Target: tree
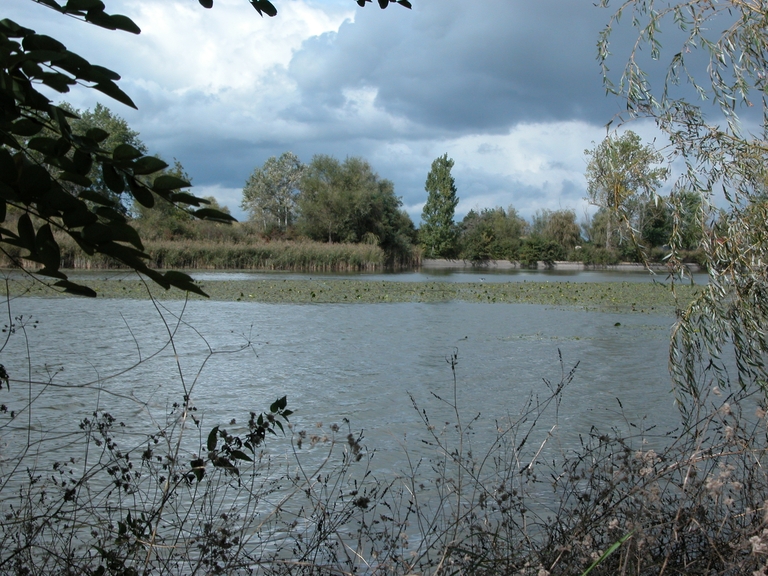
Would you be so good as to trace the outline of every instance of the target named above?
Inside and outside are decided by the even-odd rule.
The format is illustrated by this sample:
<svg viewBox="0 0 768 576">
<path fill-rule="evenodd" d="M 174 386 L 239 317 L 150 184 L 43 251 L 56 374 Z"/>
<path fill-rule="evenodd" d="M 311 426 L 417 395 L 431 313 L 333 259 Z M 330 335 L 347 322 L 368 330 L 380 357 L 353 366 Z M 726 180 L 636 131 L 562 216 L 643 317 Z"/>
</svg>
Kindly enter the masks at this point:
<svg viewBox="0 0 768 576">
<path fill-rule="evenodd" d="M 764 98 L 765 79 L 768 75 L 768 29 L 765 24 L 765 8 L 761 3 L 697 0 L 659 4 L 651 0 L 634 0 L 621 4 L 602 34 L 597 47 L 607 89 L 625 99 L 628 117 L 649 117 L 670 139 L 674 158 L 685 168 L 672 188 L 673 206 L 670 266 L 678 272 L 686 273 L 678 250 L 693 243 L 702 246 L 711 280 L 690 306 L 680 312 L 671 349 L 671 364 L 683 408 L 694 406 L 703 393 L 696 366 L 708 365 L 720 388 L 727 389 L 733 381 L 745 390 L 754 385 L 768 392 L 765 352 L 768 347 L 768 308 L 764 305 L 768 287 L 768 238 L 765 233 L 766 212 L 762 201 L 768 157 L 768 100 Z M 637 39 L 618 75 L 609 69 L 611 39 L 622 15 L 627 13 Z M 699 238 L 692 243 L 682 235 L 686 218 L 693 218 Z M 720 189 L 726 205 L 720 216 L 712 206 L 715 193 Z M 693 210 L 685 208 L 684 196 L 687 192 L 699 197 Z M 662 50 L 661 35 L 674 31 Z M 640 56 L 643 48 L 650 48 L 651 60 Z M 729 356 L 736 370 L 729 370 L 723 359 Z"/>
<path fill-rule="evenodd" d="M 454 165 L 454 161 L 448 158 L 447 153 L 434 160 L 426 180 L 425 186 L 428 196 L 422 214 L 422 225 L 420 231 L 420 239 L 426 250 L 426 254 L 433 258 L 443 258 L 455 255 L 457 245 L 458 233 L 453 220 L 456 207 L 459 201 L 454 179 L 451 175 L 451 170 Z"/>
<path fill-rule="evenodd" d="M 587 168 L 586 176 L 588 184 L 587 200 L 592 204 L 606 209 L 607 214 L 606 231 L 606 247 L 611 249 L 614 221 L 627 223 L 631 222 L 631 209 L 640 197 L 648 197 L 661 185 L 668 175 L 668 169 L 654 166 L 662 161 L 663 157 L 649 145 L 642 145 L 639 136 L 630 130 L 619 136 L 609 136 L 592 150 L 585 150 L 585 154 L 591 158 Z"/>
<path fill-rule="evenodd" d="M 356 157 L 347 158 L 343 163 L 328 155 L 316 155 L 308 166 L 299 186 L 298 206 L 300 215 L 296 225 L 299 230 L 312 239 L 331 242 L 354 242 L 369 241 L 377 244 L 391 256 L 403 251 L 409 250 L 413 234 L 413 225 L 407 214 L 401 210 L 402 202 L 394 193 L 394 186 L 391 181 L 380 178 L 367 161 Z"/>
<path fill-rule="evenodd" d="M 672 214 L 669 204 L 665 198 L 659 197 L 649 198 L 641 209 L 641 221 L 639 227 L 640 232 L 644 243 L 650 247 L 666 245 L 669 242 L 672 231 Z"/>
<path fill-rule="evenodd" d="M 273 225 L 284 231 L 294 223 L 297 213 L 297 207 L 298 187 L 305 170 L 304 166 L 296 155 L 291 152 L 285 152 L 279 158 L 271 157 L 266 161 L 262 167 L 255 169 L 247 181 L 243 191 L 242 208 L 249 211 L 252 219 L 258 223 L 265 231 Z"/>
<path fill-rule="evenodd" d="M 554 211 L 544 210 L 534 215 L 532 230 L 532 234 L 541 236 L 544 240 L 551 241 L 562 247 L 565 252 L 572 249 L 582 241 L 581 230 L 576 220 L 576 213 L 572 210 L 563 210 Z"/>
<path fill-rule="evenodd" d="M 506 212 L 501 206 L 493 209 L 484 209 L 479 213 L 471 209 L 461 222 L 459 242 L 460 248 L 460 258 L 474 262 L 482 262 L 490 259 L 499 260 L 516 260 L 521 242 L 521 238 L 525 233 L 527 226 L 525 220 L 519 217 L 514 207 L 510 206 Z"/>
</svg>

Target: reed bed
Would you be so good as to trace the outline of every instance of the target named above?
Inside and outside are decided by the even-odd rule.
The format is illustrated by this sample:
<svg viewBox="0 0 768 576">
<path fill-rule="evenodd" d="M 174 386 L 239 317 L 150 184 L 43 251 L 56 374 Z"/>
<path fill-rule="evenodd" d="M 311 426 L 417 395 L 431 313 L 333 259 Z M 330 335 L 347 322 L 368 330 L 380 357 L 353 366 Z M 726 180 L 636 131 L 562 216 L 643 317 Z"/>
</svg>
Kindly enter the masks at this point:
<svg viewBox="0 0 768 576">
<path fill-rule="evenodd" d="M 231 244 L 204 240 L 155 240 L 145 242 L 145 252 L 149 255 L 148 266 L 158 269 L 229 269 L 327 272 L 372 271 L 392 267 L 409 267 L 418 265 L 420 258 L 418 250 L 414 248 L 410 254 L 395 257 L 389 256 L 378 246 L 370 244 L 323 243 L 308 241 L 274 241 Z M 70 239 L 59 239 L 61 250 L 61 267 L 67 269 L 92 270 L 121 268 L 120 264 L 108 257 L 99 255 L 88 256 Z M 12 267 L 13 261 L 7 257 L 0 259 L 0 267 Z M 21 260 L 28 269 L 36 269 L 36 264 Z M 19 253 L 10 255 L 14 258 L 20 258 Z"/>
</svg>

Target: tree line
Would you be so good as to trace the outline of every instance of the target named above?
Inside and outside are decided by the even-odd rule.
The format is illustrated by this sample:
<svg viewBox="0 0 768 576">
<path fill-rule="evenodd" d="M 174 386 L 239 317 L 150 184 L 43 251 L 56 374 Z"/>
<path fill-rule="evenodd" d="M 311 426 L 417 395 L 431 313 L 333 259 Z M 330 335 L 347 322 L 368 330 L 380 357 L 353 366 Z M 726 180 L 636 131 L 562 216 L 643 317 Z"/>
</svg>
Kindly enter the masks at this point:
<svg viewBox="0 0 768 576">
<path fill-rule="evenodd" d="M 158 159 L 159 174 L 170 177 L 179 186 L 168 199 L 150 190 L 143 202 L 119 192 L 111 171 L 93 164 L 86 175 L 93 185 L 86 201 L 112 211 L 132 225 L 145 240 L 205 240 L 240 243 L 249 237 L 254 241 L 307 240 L 324 243 L 372 244 L 382 248 L 388 265 L 408 265 L 419 252 L 426 258 L 458 259 L 478 263 L 494 260 L 518 261 L 523 267 L 568 260 L 597 265 L 662 258 L 673 233 L 678 236 L 678 246 L 687 251 L 696 251 L 705 225 L 698 216 L 702 209 L 700 195 L 682 190 L 673 201 L 656 193 L 668 175 L 661 154 L 629 130 L 622 135 L 609 137 L 584 154 L 590 159 L 586 172 L 588 201 L 599 209 L 579 219 L 574 209 L 538 210 L 528 222 L 513 206 L 470 210 L 460 222 L 454 219 L 459 196 L 452 170 L 455 162 L 445 154 L 435 159 L 425 180 L 426 200 L 418 230 L 405 210 L 392 181 L 378 175 L 367 160 L 356 156 L 341 160 L 319 153 L 306 165 L 291 151 L 269 159 L 254 170 L 243 186 L 241 206 L 249 214 L 249 222 L 235 225 L 236 230 L 222 230 L 169 200 L 189 197 L 180 188 L 193 180 L 176 158 L 171 166 Z M 101 131 L 108 136 L 99 144 L 109 153 L 128 147 L 145 156 L 149 149 L 126 121 L 99 103 L 93 110 L 78 110 L 64 102 L 59 107 L 70 115 L 72 133 L 80 136 Z M 229 209 L 213 197 L 203 198 L 213 214 L 229 215 Z"/>
</svg>

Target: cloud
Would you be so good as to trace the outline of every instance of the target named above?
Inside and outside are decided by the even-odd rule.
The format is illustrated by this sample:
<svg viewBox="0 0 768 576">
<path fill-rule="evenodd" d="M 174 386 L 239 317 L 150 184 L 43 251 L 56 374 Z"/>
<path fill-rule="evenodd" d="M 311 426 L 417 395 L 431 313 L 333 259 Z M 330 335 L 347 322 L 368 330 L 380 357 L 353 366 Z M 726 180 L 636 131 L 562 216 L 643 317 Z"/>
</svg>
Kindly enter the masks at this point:
<svg viewBox="0 0 768 576">
<path fill-rule="evenodd" d="M 105 30 L 65 18 L 28 0 L 11 0 L 2 7 L 4 15 L 58 39 L 83 56 L 122 73 L 121 85 L 139 106 L 136 112 L 82 88 L 65 95 L 76 108 L 87 108 L 100 101 L 127 120 L 152 151 L 169 160 L 178 158 L 193 178 L 198 194 L 215 196 L 239 217 L 239 191 L 250 173 L 268 158 L 292 150 L 306 163 L 316 154 L 365 157 L 382 177 L 390 179 L 412 217 L 418 222 L 425 197 L 424 182 L 433 159 L 446 152 L 455 160 L 454 174 L 460 191 L 459 218 L 470 209 L 513 205 L 527 217 L 540 208 L 580 207 L 585 193 L 583 150 L 605 135 L 604 125 L 618 109 L 618 101 L 605 97 L 595 56 L 595 39 L 610 14 L 588 2 L 548 0 L 527 3 L 493 0 L 475 4 L 453 0 L 417 0 L 412 11 L 394 5 L 383 11 L 370 4 L 362 10 L 351 0 L 279 0 L 277 18 L 260 18 L 245 0 L 216 0 L 213 10 L 205 10 L 192 0 L 109 0 L 108 9 L 131 16 L 143 30 L 140 36 Z M 640 134 L 652 138 L 652 127 Z"/>
<path fill-rule="evenodd" d="M 337 32 L 308 39 L 292 59 L 288 73 L 296 82 L 305 110 L 311 110 L 319 117 L 345 105 L 344 90 L 365 88 L 376 90 L 376 106 L 392 115 L 434 128 L 463 133 L 477 131 L 504 132 L 513 123 L 528 121 L 556 121 L 577 119 L 604 123 L 617 108 L 605 100 L 595 56 L 595 42 L 608 14 L 587 3 L 550 0 L 527 3 L 491 0 L 467 8 L 466 1 L 417 2 L 413 10 L 359 11 L 353 21 L 344 22 Z"/>
</svg>

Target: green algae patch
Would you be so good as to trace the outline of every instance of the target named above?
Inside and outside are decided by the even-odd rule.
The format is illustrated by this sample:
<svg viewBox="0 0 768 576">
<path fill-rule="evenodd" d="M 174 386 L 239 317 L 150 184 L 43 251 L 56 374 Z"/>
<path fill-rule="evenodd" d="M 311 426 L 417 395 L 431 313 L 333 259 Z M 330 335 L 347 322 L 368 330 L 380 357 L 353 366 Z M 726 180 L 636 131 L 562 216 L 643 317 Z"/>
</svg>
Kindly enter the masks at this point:
<svg viewBox="0 0 768 576">
<path fill-rule="evenodd" d="M 669 286 L 661 283 L 619 282 L 588 283 L 576 282 L 527 282 L 493 283 L 471 282 L 467 283 L 370 281 L 353 279 L 266 279 L 262 280 L 206 281 L 198 284 L 214 301 L 309 304 L 434 302 L 461 301 L 483 303 L 526 303 L 603 310 L 646 312 L 667 312 L 688 303 L 695 294 L 697 287 L 677 285 L 676 290 L 678 298 L 677 304 Z M 94 289 L 100 298 L 147 299 L 149 294 L 158 299 L 184 299 L 184 294 L 177 290 L 167 291 L 151 283 L 144 283 L 139 280 L 122 278 L 107 280 L 87 280 L 82 283 Z M 12 296 L 64 297 L 59 293 L 40 283 L 26 279 L 10 279 L 9 284 Z M 199 296 L 190 295 L 190 299 L 205 299 Z M 1 285 L 0 291 L 5 292 L 5 286 Z"/>
</svg>

